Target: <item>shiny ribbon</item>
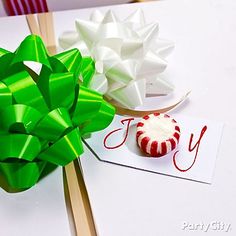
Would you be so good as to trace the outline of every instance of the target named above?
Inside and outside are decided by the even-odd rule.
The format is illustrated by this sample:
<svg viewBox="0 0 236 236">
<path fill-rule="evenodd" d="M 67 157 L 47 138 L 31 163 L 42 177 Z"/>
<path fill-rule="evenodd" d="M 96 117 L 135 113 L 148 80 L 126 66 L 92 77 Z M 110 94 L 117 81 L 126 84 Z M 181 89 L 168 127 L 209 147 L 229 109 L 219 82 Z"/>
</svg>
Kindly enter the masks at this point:
<svg viewBox="0 0 236 236">
<path fill-rule="evenodd" d="M 104 15 L 98 11 L 93 12 L 89 21 L 76 19 L 76 32 L 65 32 L 60 36 L 59 41 L 60 46 L 64 49 L 75 47 L 79 49 L 83 55 L 90 55 L 95 59 L 96 74 L 91 80 L 86 82 L 90 87 L 104 94 L 109 99 L 113 99 L 115 103 L 126 108 L 133 109 L 143 104 L 146 95 L 167 95 L 173 90 L 173 86 L 171 85 L 160 76 L 167 66 L 166 56 L 173 50 L 173 43 L 159 38 L 158 35 L 159 28 L 157 23 L 146 24 L 143 12 L 138 10 L 122 21 L 111 11 L 109 11 Z"/>
<path fill-rule="evenodd" d="M 109 125 L 113 118 L 115 112 L 114 107 L 105 101 L 101 95 L 78 83 L 78 78 L 84 79 L 84 84 L 90 80 L 94 72 L 94 63 L 91 58 L 83 58 L 77 48 L 49 57 L 40 36 L 30 35 L 23 41 L 14 53 L 0 48 L 0 171 L 5 177 L 10 186 L 17 189 L 24 189 L 33 186 L 38 180 L 47 163 L 64 166 L 79 156 L 83 151 L 83 147 L 80 136 L 103 129 Z"/>
</svg>

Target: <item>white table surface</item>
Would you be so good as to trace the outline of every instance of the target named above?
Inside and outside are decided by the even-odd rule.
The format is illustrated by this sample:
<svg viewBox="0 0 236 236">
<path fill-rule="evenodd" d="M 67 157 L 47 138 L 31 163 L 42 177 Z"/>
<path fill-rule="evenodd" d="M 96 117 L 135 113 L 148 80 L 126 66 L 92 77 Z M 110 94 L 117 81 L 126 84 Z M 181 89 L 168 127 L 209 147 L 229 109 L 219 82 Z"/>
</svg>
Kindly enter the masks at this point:
<svg viewBox="0 0 236 236">
<path fill-rule="evenodd" d="M 236 95 L 235 91 L 236 85 L 236 2 L 232 0 L 182 0 L 168 1 L 110 7 L 121 17 L 125 17 L 135 9 L 142 7 L 149 22 L 157 20 L 160 24 L 160 37 L 171 39 L 176 42 L 176 47 L 173 53 L 169 58 L 169 65 L 165 75 L 173 81 L 178 86 L 187 86 L 192 89 L 192 93 L 188 101 L 171 114 L 180 113 L 191 116 L 216 120 L 225 122 L 225 127 L 217 160 L 213 182 L 211 185 L 133 170 L 112 165 L 101 163 L 88 153 L 82 156 L 82 162 L 88 191 L 98 231 L 100 236 L 145 236 L 206 235 L 202 230 L 182 230 L 184 221 L 193 224 L 210 224 L 216 222 L 231 224 L 231 229 L 226 235 L 236 235 L 236 173 L 235 169 L 236 161 L 235 155 L 236 137 L 236 112 L 235 105 Z M 57 37 L 66 29 L 74 29 L 74 18 L 88 19 L 89 15 L 93 9 L 84 9 L 55 14 L 55 27 Z M 226 233 L 211 229 L 207 235 L 224 235 Z M 109 8 L 105 6 L 104 11 Z"/>
<path fill-rule="evenodd" d="M 104 11 L 111 7 L 120 17 L 125 17 L 134 10 L 141 7 L 144 11 L 148 21 L 158 21 L 160 25 L 160 33 L 161 37 L 174 40 L 177 44 L 173 53 L 169 58 L 169 65 L 165 75 L 181 87 L 183 85 L 192 88 L 192 93 L 188 101 L 171 114 L 180 113 L 187 115 L 223 121 L 225 126 L 216 166 L 214 178 L 211 185 L 144 172 L 102 163 L 96 160 L 89 152 L 81 158 L 86 182 L 98 232 L 100 236 L 143 236 L 204 235 L 207 234 L 199 230 L 182 230 L 183 223 L 198 224 L 202 223 L 207 224 L 217 221 L 231 225 L 231 229 L 226 235 L 235 235 L 236 219 L 236 179 L 234 146 L 236 145 L 236 111 L 234 107 L 236 82 L 236 2 L 232 0 L 183 0 L 167 1 L 116 6 L 100 8 Z M 24 18 L 12 17 L 11 19 L 1 18 L 0 28 L 1 32 L 0 43 L 6 45 L 11 49 L 15 48 L 28 32 L 19 33 L 14 27 L 21 28 Z M 89 15 L 93 9 L 82 9 L 63 12 L 58 12 L 54 14 L 56 37 L 66 30 L 74 29 L 74 18 L 88 19 Z M 210 230 L 207 235 L 224 235 L 226 233 Z M 40 222 L 45 219 L 39 216 Z M 45 231 L 44 235 L 52 235 Z M 61 225 L 57 223 L 58 231 Z"/>
</svg>

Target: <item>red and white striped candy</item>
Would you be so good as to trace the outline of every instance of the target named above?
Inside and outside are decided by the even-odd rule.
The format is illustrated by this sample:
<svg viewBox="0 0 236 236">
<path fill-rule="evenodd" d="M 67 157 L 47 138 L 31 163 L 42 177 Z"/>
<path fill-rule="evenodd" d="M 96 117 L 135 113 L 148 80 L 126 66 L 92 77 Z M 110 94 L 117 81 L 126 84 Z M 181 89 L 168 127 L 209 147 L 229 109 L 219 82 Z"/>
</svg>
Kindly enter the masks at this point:
<svg viewBox="0 0 236 236">
<path fill-rule="evenodd" d="M 143 117 L 141 121 L 137 125 L 137 130 L 136 137 L 138 145 L 142 151 L 148 154 L 152 157 L 160 157 L 165 155 L 171 151 L 175 149 L 179 141 L 180 135 L 180 129 L 176 121 L 168 115 L 164 114 L 155 113 Z"/>
</svg>

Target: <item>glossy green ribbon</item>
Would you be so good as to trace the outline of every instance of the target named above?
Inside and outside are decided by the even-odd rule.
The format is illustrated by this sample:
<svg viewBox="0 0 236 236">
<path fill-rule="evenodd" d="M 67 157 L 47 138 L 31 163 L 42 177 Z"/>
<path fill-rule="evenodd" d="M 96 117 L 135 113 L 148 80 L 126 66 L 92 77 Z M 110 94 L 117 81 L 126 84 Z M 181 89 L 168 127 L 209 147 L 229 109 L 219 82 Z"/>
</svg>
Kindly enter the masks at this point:
<svg viewBox="0 0 236 236">
<path fill-rule="evenodd" d="M 24 189 L 33 186 L 38 180 L 47 163 L 64 166 L 76 158 L 83 153 L 83 148 L 80 136 L 106 128 L 112 120 L 115 112 L 114 108 L 104 100 L 102 96 L 96 92 L 92 91 L 86 87 L 94 73 L 94 63 L 91 58 L 82 58 L 80 53 L 76 48 L 50 57 L 40 37 L 31 35 L 23 41 L 14 53 L 0 49 L 0 170 L 10 186 L 17 189 Z M 29 67 L 27 62 L 36 62 L 41 64 L 41 70 L 37 74 L 33 69 Z"/>
</svg>

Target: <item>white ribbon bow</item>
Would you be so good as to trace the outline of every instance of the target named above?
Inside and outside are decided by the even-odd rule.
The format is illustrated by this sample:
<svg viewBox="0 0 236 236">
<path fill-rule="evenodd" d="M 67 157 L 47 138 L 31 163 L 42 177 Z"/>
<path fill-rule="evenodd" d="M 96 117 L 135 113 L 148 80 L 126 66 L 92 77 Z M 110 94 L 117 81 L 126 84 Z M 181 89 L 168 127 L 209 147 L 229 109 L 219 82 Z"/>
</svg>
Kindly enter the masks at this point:
<svg viewBox="0 0 236 236">
<path fill-rule="evenodd" d="M 124 107 L 132 109 L 143 104 L 146 94 L 165 95 L 169 93 L 173 90 L 173 86 L 168 83 L 159 77 L 159 74 L 164 71 L 167 66 L 166 56 L 171 52 L 174 46 L 172 42 L 158 38 L 158 34 L 159 28 L 157 23 L 146 24 L 143 12 L 139 10 L 128 16 L 125 20 L 121 21 L 112 11 L 108 11 L 104 16 L 100 11 L 95 10 L 91 15 L 89 21 L 77 19 L 76 24 L 77 32 L 64 32 L 59 38 L 59 44 L 63 49 L 78 48 L 83 56 L 91 56 L 95 61 L 96 73 L 91 82 L 90 87 L 98 91 L 107 97 L 113 99 L 119 104 Z"/>
</svg>

